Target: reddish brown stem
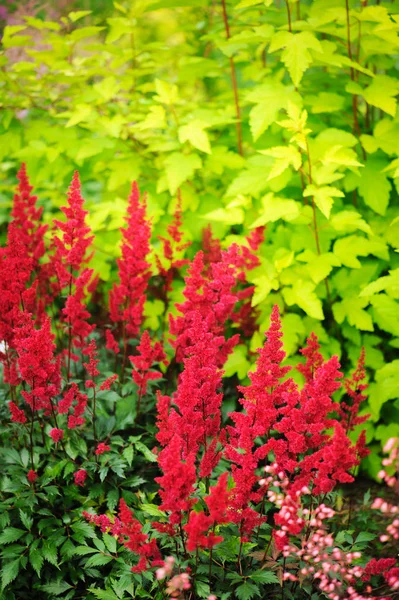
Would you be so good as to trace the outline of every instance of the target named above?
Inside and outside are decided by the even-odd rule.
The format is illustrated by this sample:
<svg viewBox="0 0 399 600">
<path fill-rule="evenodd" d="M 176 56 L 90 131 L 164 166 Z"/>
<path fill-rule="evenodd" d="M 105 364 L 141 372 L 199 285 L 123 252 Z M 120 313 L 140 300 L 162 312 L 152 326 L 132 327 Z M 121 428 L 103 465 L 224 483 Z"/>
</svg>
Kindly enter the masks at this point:
<svg viewBox="0 0 399 600">
<path fill-rule="evenodd" d="M 241 114 L 236 73 L 235 65 L 233 57 L 229 58 L 230 63 L 231 79 L 233 91 L 235 107 L 236 116 L 237 124 L 236 122 L 237 136 L 237 145 L 239 154 L 243 155 L 242 135 Z M 226 37 L 228 39 L 231 37 L 227 13 L 225 0 L 221 0 Z"/>
<path fill-rule="evenodd" d="M 287 12 L 288 24 L 288 28 L 289 32 L 293 32 L 292 31 L 291 14 L 289 2 L 289 0 L 285 0 Z"/>
</svg>

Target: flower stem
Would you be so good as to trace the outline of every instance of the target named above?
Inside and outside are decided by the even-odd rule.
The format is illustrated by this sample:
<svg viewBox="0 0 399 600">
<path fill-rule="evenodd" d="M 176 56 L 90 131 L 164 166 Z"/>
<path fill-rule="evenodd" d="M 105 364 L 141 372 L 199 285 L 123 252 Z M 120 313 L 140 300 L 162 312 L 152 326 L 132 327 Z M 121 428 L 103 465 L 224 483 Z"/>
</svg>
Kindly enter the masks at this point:
<svg viewBox="0 0 399 600">
<path fill-rule="evenodd" d="M 235 65 L 233 57 L 229 58 L 230 65 L 231 79 L 233 91 L 235 107 L 236 117 L 237 143 L 238 151 L 241 156 L 243 155 L 242 136 L 241 113 L 240 105 L 239 101 L 238 88 L 237 82 Z M 221 0 L 226 37 L 228 40 L 231 36 L 227 13 L 225 0 Z"/>
</svg>

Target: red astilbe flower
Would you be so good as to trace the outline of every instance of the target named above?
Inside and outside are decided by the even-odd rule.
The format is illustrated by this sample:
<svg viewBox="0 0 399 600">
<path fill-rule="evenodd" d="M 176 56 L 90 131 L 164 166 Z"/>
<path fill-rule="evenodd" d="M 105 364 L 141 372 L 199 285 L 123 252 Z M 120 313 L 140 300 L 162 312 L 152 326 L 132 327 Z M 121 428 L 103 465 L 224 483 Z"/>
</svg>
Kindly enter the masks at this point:
<svg viewBox="0 0 399 600">
<path fill-rule="evenodd" d="M 319 351 L 320 347 L 317 336 L 312 332 L 307 340 L 307 344 L 305 348 L 300 349 L 300 352 L 306 359 L 305 363 L 301 363 L 297 365 L 297 369 L 304 377 L 306 382 L 311 382 L 313 379 L 317 370 L 322 365 L 324 361 L 322 356 Z"/>
<path fill-rule="evenodd" d="M 210 264 L 221 261 L 221 255 L 222 251 L 221 244 L 219 239 L 213 237 L 212 229 L 210 223 L 202 230 L 202 242 L 201 246 L 203 251 L 203 258 L 204 264 L 207 268 Z"/>
<path fill-rule="evenodd" d="M 237 297 L 232 291 L 236 282 L 236 270 L 234 266 L 234 260 L 239 248 L 235 245 L 227 252 L 223 252 L 221 261 L 210 265 L 208 273 L 204 271 L 203 255 L 201 251 L 197 253 L 189 269 L 185 282 L 185 289 L 183 293 L 186 299 L 184 303 L 176 305 L 182 316 L 170 317 L 170 331 L 175 337 L 173 344 L 176 349 L 176 358 L 178 362 L 182 362 L 187 352 L 187 348 L 195 344 L 195 338 L 190 337 L 194 331 L 193 323 L 199 313 L 200 318 L 209 320 L 207 326 L 209 332 L 216 336 L 223 336 L 226 323 L 231 316 L 234 307 L 237 301 Z M 228 356 L 238 341 L 239 336 L 235 335 L 222 344 L 218 353 L 218 365 L 223 366 Z"/>
<path fill-rule="evenodd" d="M 60 208 L 66 218 L 66 222 L 54 220 L 54 224 L 61 230 L 62 234 L 61 238 L 55 235 L 53 238 L 57 251 L 57 259 L 56 268 L 59 281 L 61 288 L 72 285 L 73 281 L 73 272 L 80 273 L 83 266 L 89 262 L 91 256 L 86 254 L 95 236 L 90 235 L 91 231 L 85 222 L 87 211 L 83 209 L 84 201 L 81 195 L 81 189 L 78 171 L 75 171 L 71 185 L 68 191 L 68 205 Z"/>
<path fill-rule="evenodd" d="M 84 269 L 80 275 L 75 280 L 75 285 L 74 294 L 68 295 L 65 306 L 62 310 L 65 322 L 69 324 L 71 340 L 72 338 L 75 348 L 82 348 L 85 344 L 88 337 L 96 327 L 87 322 L 91 315 L 88 311 L 86 306 L 87 298 L 87 287 L 94 271 L 90 269 Z M 78 357 L 74 355 L 72 358 L 77 361 Z"/>
<path fill-rule="evenodd" d="M 33 188 L 30 184 L 26 169 L 26 165 L 23 163 L 17 175 L 19 182 L 18 188 L 13 200 L 13 206 L 11 214 L 13 218 L 13 223 L 20 233 L 20 240 L 24 245 L 27 253 L 33 261 L 33 268 L 37 268 L 40 258 L 44 255 L 45 251 L 44 236 L 48 228 L 48 226 L 41 223 L 43 208 L 36 206 L 37 200 L 37 196 L 31 194 Z"/>
<path fill-rule="evenodd" d="M 190 497 L 194 490 L 194 485 L 196 481 L 195 456 L 192 452 L 185 456 L 183 448 L 184 441 L 177 434 L 172 437 L 167 445 L 159 454 L 158 459 L 158 463 L 163 475 L 154 479 L 160 486 L 159 494 L 162 501 L 159 509 L 171 512 L 169 520 L 172 525 L 181 523 L 182 513 L 190 510 L 195 501 Z"/>
<path fill-rule="evenodd" d="M 135 518 L 123 499 L 121 499 L 119 505 L 119 518 L 121 525 L 119 532 L 120 538 L 126 548 L 140 557 L 137 565 L 132 567 L 132 571 L 138 573 L 147 570 L 148 567 L 163 566 L 163 561 L 155 539 L 150 540 L 147 534 L 143 533 L 141 523 Z"/>
<path fill-rule="evenodd" d="M 52 439 L 56 444 L 62 440 L 64 436 L 64 430 L 57 428 L 53 428 L 49 433 L 49 434 Z"/>
<path fill-rule="evenodd" d="M 362 393 L 368 388 L 368 383 L 363 383 L 366 377 L 365 364 L 365 350 L 363 346 L 356 368 L 351 377 L 344 380 L 344 388 L 346 393 L 349 398 L 349 402 L 344 400 L 340 402 L 339 409 L 339 413 L 344 429 L 348 432 L 353 431 L 356 426 L 363 423 L 368 419 L 369 415 L 358 416 L 359 409 L 362 402 L 366 400 L 367 396 Z"/>
<path fill-rule="evenodd" d="M 119 346 L 115 338 L 112 333 L 109 329 L 106 329 L 105 333 L 106 339 L 106 348 L 115 354 L 118 354 L 120 350 L 119 351 Z"/>
<path fill-rule="evenodd" d="M 203 449 L 202 459 L 200 465 L 200 477 L 208 477 L 220 459 L 220 453 L 217 449 L 217 443 L 225 441 L 220 430 L 221 422 L 221 409 L 222 395 L 219 391 L 221 387 L 222 372 L 218 367 L 218 358 L 220 350 L 224 343 L 224 336 L 215 336 L 210 330 L 211 318 L 202 319 L 200 314 L 196 313 L 191 324 L 191 329 L 187 331 L 189 338 L 194 341 L 194 345 L 186 348 L 188 357 L 184 359 L 184 369 L 179 378 L 178 388 L 173 398 L 174 407 L 165 407 L 165 401 L 160 402 L 158 423 L 162 428 L 157 436 L 158 441 L 165 446 L 173 435 L 179 436 L 182 440 L 183 458 L 193 453 L 195 457 Z"/>
<path fill-rule="evenodd" d="M 38 477 L 38 475 L 32 468 L 27 474 L 27 478 L 30 483 L 34 483 Z"/>
<path fill-rule="evenodd" d="M 396 558 L 383 558 L 378 560 L 374 558 L 367 563 L 364 569 L 362 577 L 362 581 L 369 581 L 372 575 L 379 575 L 387 571 L 396 564 Z"/>
<path fill-rule="evenodd" d="M 25 423 L 27 420 L 27 418 L 24 411 L 16 406 L 16 404 L 12 401 L 11 400 L 8 404 L 10 410 L 11 416 L 11 421 L 17 423 Z"/>
<path fill-rule="evenodd" d="M 157 238 L 161 241 L 162 247 L 162 257 L 156 254 L 155 258 L 159 274 L 164 280 L 164 284 L 162 294 L 162 298 L 166 305 L 168 304 L 168 296 L 171 291 L 174 278 L 177 270 L 189 263 L 189 260 L 184 258 L 184 252 L 191 244 L 191 242 L 182 242 L 183 236 L 182 225 L 183 221 L 182 216 L 181 195 L 179 191 L 176 208 L 172 221 L 167 228 L 167 237 L 161 236 Z"/>
<path fill-rule="evenodd" d="M 26 320 L 21 312 L 32 307 L 32 291 L 26 289 L 32 273 L 33 267 L 33 259 L 27 254 L 26 249 L 21 239 L 21 233 L 13 222 L 8 226 L 7 246 L 0 249 L 0 339 L 3 340 L 9 349 L 14 349 L 14 339 L 15 333 L 22 321 Z"/>
<path fill-rule="evenodd" d="M 162 378 L 162 373 L 155 370 L 150 370 L 155 363 L 162 363 L 167 364 L 166 357 L 161 343 L 157 342 L 151 343 L 151 339 L 147 329 L 142 335 L 140 343 L 137 347 L 138 354 L 134 356 L 128 356 L 134 367 L 132 371 L 132 377 L 139 389 L 139 396 L 141 397 L 146 394 L 149 381 L 154 381 Z"/>
<path fill-rule="evenodd" d="M 232 507 L 236 512 L 236 520 L 241 520 L 242 510 L 248 509 L 246 515 L 249 525 L 257 522 L 258 516 L 248 506 L 250 502 L 259 500 L 258 492 L 253 491 L 255 483 L 259 480 L 255 472 L 261 459 L 265 457 L 269 450 L 262 446 L 256 447 L 255 442 L 256 438 L 268 436 L 277 419 L 279 405 L 283 396 L 289 392 L 293 385 L 292 379 L 279 383 L 289 371 L 291 367 L 282 367 L 281 363 L 285 356 L 282 347 L 282 341 L 281 324 L 277 304 L 272 311 L 270 327 L 266 335 L 268 340 L 259 352 L 256 369 L 248 374 L 252 384 L 246 387 L 239 387 L 244 396 L 240 401 L 246 413 L 236 412 L 229 414 L 235 425 L 228 427 L 229 443 L 225 453 L 227 458 L 232 461 L 232 473 L 235 484 L 232 496 Z"/>
<path fill-rule="evenodd" d="M 64 391 L 62 399 L 58 403 L 57 408 L 58 414 L 67 414 L 72 407 L 74 413 L 68 416 L 68 429 L 74 429 L 79 426 L 84 424 L 85 420 L 83 416 L 87 405 L 88 399 L 86 394 L 81 393 L 76 383 L 73 382 L 68 390 Z"/>
<path fill-rule="evenodd" d="M 21 379 L 29 387 L 20 393 L 33 411 L 43 409 L 46 415 L 51 414 L 55 397 L 59 394 L 61 382 L 59 360 L 54 356 L 55 349 L 54 336 L 51 332 L 51 321 L 47 318 L 39 329 L 35 329 L 32 321 L 28 321 L 18 330 L 15 340 L 15 346 L 18 356 L 18 367 Z"/>
<path fill-rule="evenodd" d="M 83 487 L 87 478 L 87 472 L 85 469 L 81 469 L 74 473 L 74 480 L 75 484 L 79 487 Z"/>
<path fill-rule="evenodd" d="M 227 483 L 228 473 L 223 473 L 219 478 L 215 486 L 210 488 L 210 495 L 204 499 L 209 509 L 209 516 L 202 511 L 200 512 L 191 511 L 187 524 L 182 528 L 188 533 L 187 544 L 187 551 L 193 551 L 202 548 L 212 548 L 217 544 L 223 541 L 223 537 L 219 535 L 215 535 L 215 527 L 229 521 L 227 514 L 229 498 L 229 494 L 227 488 Z"/>
<path fill-rule="evenodd" d="M 100 386 L 100 391 L 109 390 L 110 390 L 112 385 L 118 380 L 118 376 L 119 375 L 115 374 L 106 379 Z"/>
<path fill-rule="evenodd" d="M 101 455 L 110 450 L 110 446 L 104 443 L 105 442 L 100 442 L 97 446 L 95 453 L 97 455 Z"/>
<path fill-rule="evenodd" d="M 52 267 L 55 271 L 59 287 L 59 294 L 66 287 L 67 297 L 62 313 L 68 328 L 68 346 L 65 352 L 67 359 L 67 376 L 69 380 L 70 360 L 78 361 L 78 357 L 72 352 L 72 346 L 76 348 L 83 348 L 86 339 L 95 327 L 87 323 L 90 315 L 86 308 L 88 291 L 93 291 L 90 281 L 94 271 L 86 266 L 92 255 L 88 251 L 95 236 L 90 235 L 91 231 L 85 223 L 87 211 L 83 209 L 84 201 L 81 194 L 81 187 L 78 172 L 75 172 L 68 192 L 67 205 L 60 208 L 66 218 L 66 222 L 54 220 L 55 225 L 61 230 L 62 236 L 53 235 L 53 243 L 55 247 L 55 253 L 52 263 Z"/>
<path fill-rule="evenodd" d="M 126 221 L 128 226 L 122 230 L 122 237 L 121 258 L 117 259 L 119 283 L 114 284 L 109 296 L 110 300 L 110 312 L 111 320 L 116 324 L 121 324 L 125 330 L 126 335 L 130 337 L 137 336 L 142 321 L 145 298 L 145 294 L 151 274 L 150 265 L 147 259 L 150 253 L 151 225 L 146 216 L 146 205 L 145 198 L 140 200 L 140 196 L 137 184 L 134 181 L 129 198 Z"/>
</svg>

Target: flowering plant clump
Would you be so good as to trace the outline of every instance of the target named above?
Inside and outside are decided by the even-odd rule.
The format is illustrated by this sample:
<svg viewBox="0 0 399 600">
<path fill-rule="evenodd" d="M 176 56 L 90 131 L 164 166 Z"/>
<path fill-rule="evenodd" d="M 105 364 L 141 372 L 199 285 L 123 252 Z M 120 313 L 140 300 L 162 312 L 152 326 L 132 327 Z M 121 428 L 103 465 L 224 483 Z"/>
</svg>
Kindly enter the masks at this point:
<svg viewBox="0 0 399 600">
<path fill-rule="evenodd" d="M 1 455 L 5 467 L 0 486 L 0 541 L 2 545 L 2 588 L 5 600 L 26 597 L 37 591 L 45 598 L 175 598 L 184 599 L 319 598 L 361 600 L 399 597 L 399 565 L 389 543 L 399 540 L 398 504 L 377 496 L 368 509 L 393 517 L 382 531 L 365 531 L 342 501 L 343 488 L 354 482 L 363 458 L 368 454 L 362 409 L 367 387 L 364 350 L 351 376 L 345 377 L 337 355 L 324 360 L 316 334 L 311 332 L 296 364 L 286 364 L 281 319 L 283 304 L 270 306 L 270 325 L 257 350 L 249 346 L 260 316 L 252 306 L 254 290 L 247 274 L 259 266 L 258 253 L 265 237 L 264 227 L 256 228 L 238 242 L 223 248 L 207 228 L 202 250 L 184 241 L 180 201 L 162 244 L 153 249 L 151 223 L 136 182 L 131 189 L 115 282 L 103 287 L 91 265 L 93 236 L 89 227 L 78 173 L 74 175 L 63 211 L 65 219 L 45 228 L 23 165 L 1 263 L 1 337 L 3 444 Z M 389 439 L 380 477 L 397 493 L 398 440 Z M 243 385 L 226 375 L 235 348 L 241 346 L 253 361 Z"/>
</svg>

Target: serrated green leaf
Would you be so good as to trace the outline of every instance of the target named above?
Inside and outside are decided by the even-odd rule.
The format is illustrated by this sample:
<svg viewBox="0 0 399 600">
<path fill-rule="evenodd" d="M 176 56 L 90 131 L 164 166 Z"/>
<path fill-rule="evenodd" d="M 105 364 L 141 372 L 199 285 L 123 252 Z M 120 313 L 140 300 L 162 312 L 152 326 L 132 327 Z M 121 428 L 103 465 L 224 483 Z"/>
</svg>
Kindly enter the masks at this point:
<svg viewBox="0 0 399 600">
<path fill-rule="evenodd" d="M 42 554 L 44 558 L 45 559 L 50 563 L 55 566 L 59 566 L 58 565 L 57 559 L 58 561 L 57 552 L 57 548 L 54 544 L 45 541 L 41 549 Z"/>
<path fill-rule="evenodd" d="M 113 557 L 108 555 L 102 554 L 99 553 L 92 556 L 87 560 L 85 564 L 85 568 L 93 567 L 98 566 L 102 566 L 107 564 L 113 560 Z"/>
<path fill-rule="evenodd" d="M 41 590 L 55 596 L 58 596 L 71 589 L 72 587 L 71 585 L 64 581 L 55 581 L 57 582 L 52 582 L 41 586 Z"/>
<path fill-rule="evenodd" d="M 265 584 L 278 583 L 279 583 L 279 580 L 275 573 L 271 571 L 263 570 L 258 570 L 251 574 L 250 578 L 257 583 Z"/>
<path fill-rule="evenodd" d="M 29 552 L 29 560 L 33 568 L 39 577 L 40 577 L 41 570 L 44 562 L 43 557 L 41 553 L 38 549 Z"/>
<path fill-rule="evenodd" d="M 381 215 L 385 214 L 388 206 L 391 188 L 391 185 L 386 175 L 383 171 L 386 164 L 385 162 L 370 158 L 366 163 L 360 174 L 359 193 L 363 198 L 366 204 L 376 212 Z"/>
<path fill-rule="evenodd" d="M 292 165 L 295 170 L 299 169 L 302 163 L 302 158 L 298 149 L 294 145 L 280 146 L 258 151 L 262 154 L 268 155 L 276 159 L 267 179 L 270 180 L 280 175 L 288 168 Z"/>
<path fill-rule="evenodd" d="M 166 176 L 170 193 L 174 195 L 181 184 L 191 178 L 197 169 L 201 168 L 202 163 L 200 157 L 196 154 L 191 154 L 187 155 L 178 152 L 174 152 L 165 160 L 165 168 Z"/>
<path fill-rule="evenodd" d="M 89 588 L 89 592 L 93 594 L 94 596 L 100 600 L 120 600 L 121 597 L 116 595 L 112 590 L 103 590 L 96 588 Z"/>
<path fill-rule="evenodd" d="M 2 589 L 4 590 L 11 582 L 15 580 L 18 575 L 21 566 L 20 561 L 20 557 L 8 563 L 2 565 Z"/>
<path fill-rule="evenodd" d="M 344 197 L 343 192 L 336 188 L 331 186 L 326 186 L 318 187 L 312 184 L 307 186 L 302 194 L 306 197 L 312 196 L 314 199 L 316 205 L 328 220 L 333 204 L 333 197 Z"/>
<path fill-rule="evenodd" d="M 105 545 L 108 550 L 112 553 L 116 553 L 117 545 L 116 538 L 111 535 L 104 533 L 102 537 Z"/>
<path fill-rule="evenodd" d="M 294 85 L 298 87 L 303 75 L 313 60 L 309 50 L 315 50 L 323 54 L 323 49 L 319 41 L 311 31 L 303 31 L 299 33 L 291 33 L 287 31 L 278 31 L 272 38 L 269 48 L 269 54 L 279 49 L 284 48 L 281 57 L 289 72 Z"/>
<path fill-rule="evenodd" d="M 26 534 L 26 531 L 13 527 L 7 527 L 0 535 L 0 545 L 6 544 L 14 542 L 18 540 L 24 535 Z"/>
<path fill-rule="evenodd" d="M 20 509 L 19 512 L 21 521 L 29 532 L 33 524 L 33 518 L 28 516 L 25 512 Z"/>
<path fill-rule="evenodd" d="M 235 593 L 238 599 L 239 600 L 250 600 L 256 596 L 260 596 L 260 591 L 257 585 L 256 585 L 248 581 L 236 588 Z"/>
<path fill-rule="evenodd" d="M 208 134 L 205 130 L 207 124 L 199 120 L 195 119 L 184 125 L 179 128 L 179 140 L 183 143 L 189 141 L 193 147 L 198 149 L 203 152 L 210 154 L 211 150 Z"/>
<path fill-rule="evenodd" d="M 147 460 L 151 462 L 157 462 L 157 458 L 156 456 L 146 445 L 139 441 L 138 441 L 134 443 L 135 448 L 141 453 L 142 453 Z"/>
</svg>

